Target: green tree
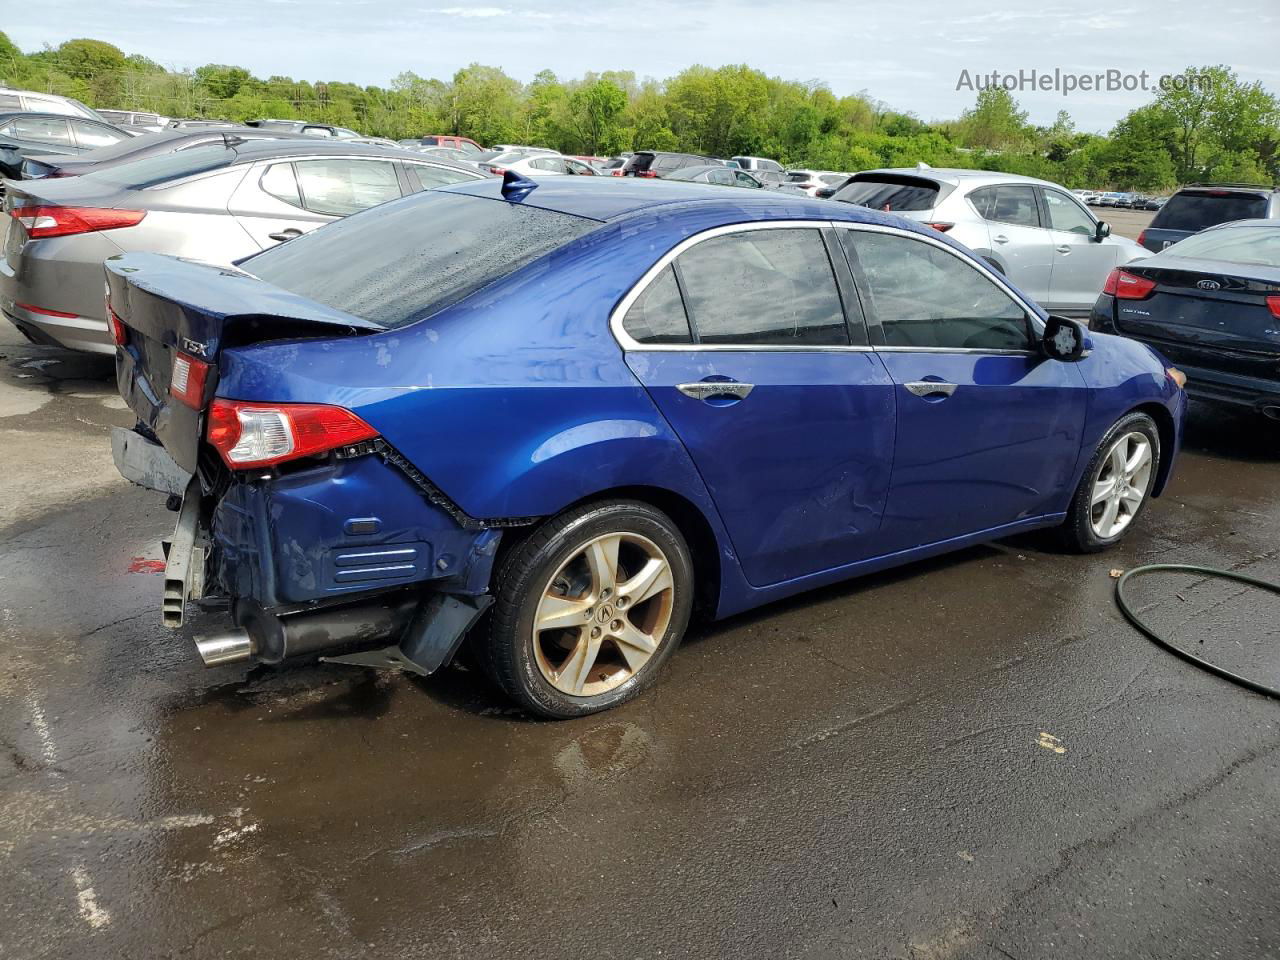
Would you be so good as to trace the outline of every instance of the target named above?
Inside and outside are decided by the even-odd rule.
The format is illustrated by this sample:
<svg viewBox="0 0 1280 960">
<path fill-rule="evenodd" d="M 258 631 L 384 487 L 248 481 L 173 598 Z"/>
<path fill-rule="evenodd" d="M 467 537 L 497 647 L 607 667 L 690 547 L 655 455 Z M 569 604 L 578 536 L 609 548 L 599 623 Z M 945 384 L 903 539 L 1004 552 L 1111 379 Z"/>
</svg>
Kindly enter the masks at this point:
<svg viewBox="0 0 1280 960">
<path fill-rule="evenodd" d="M 989 150 L 1000 150 L 1013 149 L 1023 146 L 1029 139 L 1029 132 L 1026 124 L 1027 113 L 1019 109 L 1017 102 L 1008 91 L 1000 87 L 989 87 L 978 92 L 974 107 L 962 114 L 958 126 L 961 141 L 966 147 Z"/>
</svg>

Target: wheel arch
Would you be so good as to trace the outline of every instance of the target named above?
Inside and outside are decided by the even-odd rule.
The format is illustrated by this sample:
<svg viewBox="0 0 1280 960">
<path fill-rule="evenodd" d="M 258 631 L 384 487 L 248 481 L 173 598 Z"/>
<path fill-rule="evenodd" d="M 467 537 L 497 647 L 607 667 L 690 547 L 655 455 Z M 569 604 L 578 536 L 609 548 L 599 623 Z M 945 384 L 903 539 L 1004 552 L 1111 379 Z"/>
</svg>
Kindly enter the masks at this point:
<svg viewBox="0 0 1280 960">
<path fill-rule="evenodd" d="M 1151 417 L 1157 425 L 1159 436 L 1161 452 L 1160 462 L 1158 466 L 1156 481 L 1152 489 L 1152 497 L 1158 497 L 1163 491 L 1171 474 L 1177 442 L 1177 431 L 1172 413 L 1162 404 L 1154 402 L 1140 404 L 1126 412 L 1126 416 L 1132 413 L 1142 413 Z"/>
</svg>

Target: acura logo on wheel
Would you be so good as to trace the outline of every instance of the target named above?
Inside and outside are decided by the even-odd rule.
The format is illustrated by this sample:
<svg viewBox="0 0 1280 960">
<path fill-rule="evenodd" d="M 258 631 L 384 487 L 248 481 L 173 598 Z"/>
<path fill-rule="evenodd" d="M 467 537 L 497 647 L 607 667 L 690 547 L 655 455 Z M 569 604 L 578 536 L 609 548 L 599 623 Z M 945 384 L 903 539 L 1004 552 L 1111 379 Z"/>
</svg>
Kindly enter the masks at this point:
<svg viewBox="0 0 1280 960">
<path fill-rule="evenodd" d="M 1216 290 L 1220 289 L 1221 285 L 1220 283 L 1214 280 L 1209 280 L 1207 279 L 1198 281 L 1197 286 L 1198 288 L 1206 290 Z"/>
</svg>

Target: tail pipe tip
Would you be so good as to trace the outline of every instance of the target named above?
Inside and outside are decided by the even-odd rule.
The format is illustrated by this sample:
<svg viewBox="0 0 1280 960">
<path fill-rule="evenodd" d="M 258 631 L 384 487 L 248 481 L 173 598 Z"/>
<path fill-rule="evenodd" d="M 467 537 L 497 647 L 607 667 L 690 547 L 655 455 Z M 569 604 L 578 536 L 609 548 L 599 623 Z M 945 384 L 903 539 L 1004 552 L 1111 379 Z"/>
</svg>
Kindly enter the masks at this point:
<svg viewBox="0 0 1280 960">
<path fill-rule="evenodd" d="M 254 654 L 255 646 L 248 633 L 241 628 L 229 632 L 195 640 L 197 649 L 205 667 L 214 667 L 250 659 Z"/>
</svg>

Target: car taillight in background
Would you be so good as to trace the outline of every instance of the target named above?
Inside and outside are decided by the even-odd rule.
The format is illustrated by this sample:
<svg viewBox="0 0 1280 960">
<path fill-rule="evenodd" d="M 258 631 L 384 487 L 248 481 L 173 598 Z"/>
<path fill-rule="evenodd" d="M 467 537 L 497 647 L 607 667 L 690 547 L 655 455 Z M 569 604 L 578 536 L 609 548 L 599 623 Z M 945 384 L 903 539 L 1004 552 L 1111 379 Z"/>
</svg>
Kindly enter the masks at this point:
<svg viewBox="0 0 1280 960">
<path fill-rule="evenodd" d="M 1140 246 L 1145 246 L 1146 237 L 1146 233 L 1145 228 L 1138 236 L 1136 241 Z"/>
<path fill-rule="evenodd" d="M 199 411 L 203 406 L 203 398 L 209 370 L 209 365 L 205 362 L 181 353 L 175 353 L 172 362 L 170 382 L 170 394 L 188 407 Z"/>
<path fill-rule="evenodd" d="M 378 432 L 349 410 L 338 406 L 315 404 L 260 404 L 216 398 L 208 411 L 207 439 L 231 469 L 243 469 L 269 466 L 297 458 L 314 455 L 375 438 Z"/>
<path fill-rule="evenodd" d="M 626 175 L 623 168 L 614 168 L 611 175 L 621 177 Z"/>
<path fill-rule="evenodd" d="M 1114 268 L 1107 278 L 1102 292 L 1121 299 L 1137 300 L 1147 298 L 1156 286 L 1156 282 L 1133 274 L 1120 268 Z"/>
<path fill-rule="evenodd" d="M 506 172 L 506 168 L 495 166 L 488 167 L 489 172 L 497 176 L 503 176 Z"/>
<path fill-rule="evenodd" d="M 15 206 L 10 212 L 26 229 L 30 239 L 38 239 L 72 235 L 133 226 L 142 221 L 147 212 L 106 208 L 73 207 L 42 205 Z"/>
<path fill-rule="evenodd" d="M 645 170 L 641 171 L 636 171 L 634 174 L 635 177 L 644 178 L 657 178 L 656 172 L 649 170 Z"/>
<path fill-rule="evenodd" d="M 1280 294 L 1266 297 L 1267 306 L 1274 317 L 1280 319 Z"/>
<path fill-rule="evenodd" d="M 954 225 L 952 222 L 936 222 L 924 221 L 925 225 L 944 233 L 950 230 Z"/>
</svg>

